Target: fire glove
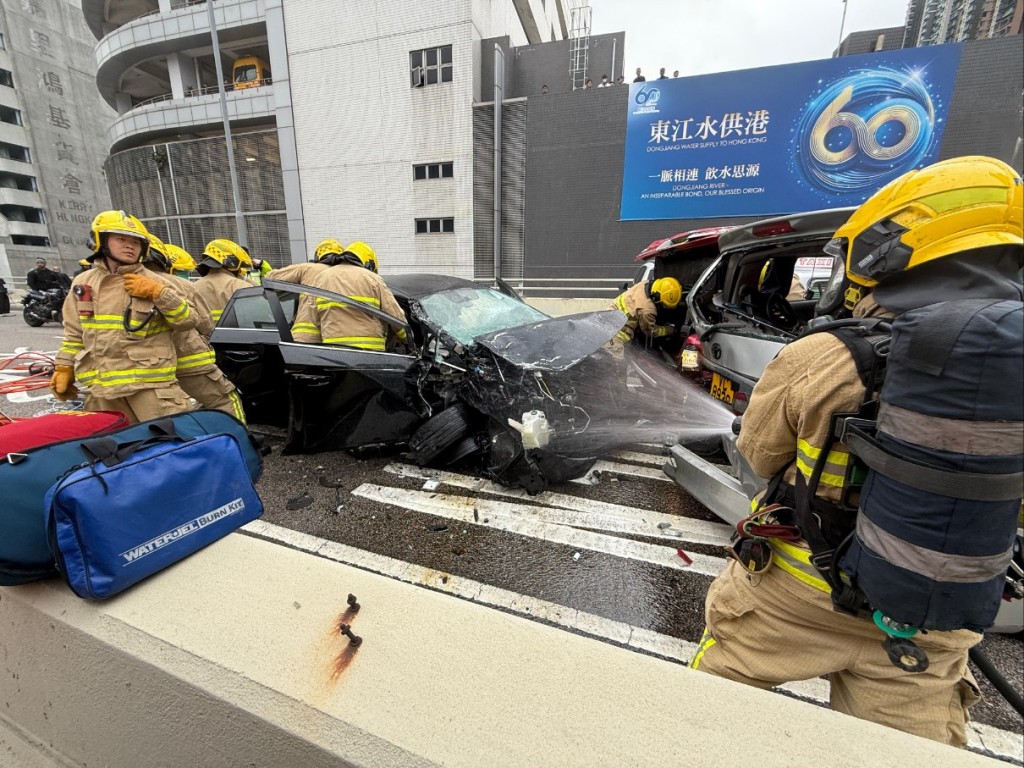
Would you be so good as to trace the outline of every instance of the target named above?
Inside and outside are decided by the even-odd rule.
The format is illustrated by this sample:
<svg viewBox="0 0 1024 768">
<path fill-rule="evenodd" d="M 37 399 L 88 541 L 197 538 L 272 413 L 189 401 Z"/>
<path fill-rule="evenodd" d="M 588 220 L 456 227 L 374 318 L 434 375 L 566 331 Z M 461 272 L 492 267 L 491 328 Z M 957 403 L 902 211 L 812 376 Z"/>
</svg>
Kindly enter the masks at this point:
<svg viewBox="0 0 1024 768">
<path fill-rule="evenodd" d="M 669 324 L 663 325 L 655 326 L 653 334 L 654 337 L 662 337 L 674 335 L 676 331 L 675 325 Z"/>
<path fill-rule="evenodd" d="M 74 370 L 72 366 L 59 365 L 55 367 L 50 383 L 50 388 L 54 395 L 58 400 L 65 401 L 72 400 L 78 397 L 79 392 L 74 384 Z"/>
<path fill-rule="evenodd" d="M 159 281 L 140 273 L 129 273 L 124 276 L 125 289 L 132 297 L 144 299 L 148 299 L 155 302 L 167 286 Z"/>
</svg>

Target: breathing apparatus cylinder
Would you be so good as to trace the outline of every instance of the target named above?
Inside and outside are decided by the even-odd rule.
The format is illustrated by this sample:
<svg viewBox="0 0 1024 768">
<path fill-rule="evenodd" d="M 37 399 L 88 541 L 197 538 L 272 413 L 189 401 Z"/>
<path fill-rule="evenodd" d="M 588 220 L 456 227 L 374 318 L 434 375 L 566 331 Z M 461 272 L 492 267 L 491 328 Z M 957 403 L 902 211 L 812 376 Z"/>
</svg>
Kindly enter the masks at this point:
<svg viewBox="0 0 1024 768">
<path fill-rule="evenodd" d="M 887 624 L 928 630 L 987 629 L 995 621 L 1013 548 L 1020 506 L 1024 434 L 1024 305 L 1020 301 L 964 300 L 936 304 L 906 312 L 895 320 L 885 380 L 880 393 L 876 435 L 854 432 L 844 438 L 851 451 L 871 467 L 860 497 L 856 535 L 839 564 Z"/>
</svg>

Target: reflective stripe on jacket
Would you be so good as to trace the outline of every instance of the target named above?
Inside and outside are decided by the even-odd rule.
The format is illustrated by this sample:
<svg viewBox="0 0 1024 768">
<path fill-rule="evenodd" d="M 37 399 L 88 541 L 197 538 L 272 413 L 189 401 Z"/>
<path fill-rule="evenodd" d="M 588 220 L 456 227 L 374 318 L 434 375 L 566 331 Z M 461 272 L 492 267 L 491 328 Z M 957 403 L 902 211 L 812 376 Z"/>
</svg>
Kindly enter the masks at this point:
<svg viewBox="0 0 1024 768">
<path fill-rule="evenodd" d="M 386 347 L 388 327 L 376 317 L 345 304 L 327 299 L 317 298 L 315 302 L 316 308 L 316 321 L 323 343 L 349 346 L 363 349 L 383 351 Z M 360 266 L 344 263 L 330 267 L 313 278 L 312 285 L 344 296 L 386 313 L 400 322 L 407 322 L 404 313 L 380 276 Z M 404 341 L 406 336 L 404 329 L 392 327 L 397 339 Z"/>
<path fill-rule="evenodd" d="M 140 264 L 122 266 L 114 273 L 109 272 L 104 259 L 97 258 L 93 268 L 77 275 L 63 307 L 64 339 L 56 356 L 57 365 L 74 365 L 77 382 L 92 389 L 97 397 L 112 399 L 125 396 L 139 390 L 164 386 L 176 380 L 177 357 L 172 332 L 210 326 L 210 319 L 204 308 L 190 306 L 179 279 L 145 270 L 145 275 L 168 286 L 155 301 L 130 297 L 124 287 L 124 274 L 144 271 Z M 125 330 L 125 317 L 136 330 Z M 80 285 L 81 299 L 75 293 Z"/>
</svg>

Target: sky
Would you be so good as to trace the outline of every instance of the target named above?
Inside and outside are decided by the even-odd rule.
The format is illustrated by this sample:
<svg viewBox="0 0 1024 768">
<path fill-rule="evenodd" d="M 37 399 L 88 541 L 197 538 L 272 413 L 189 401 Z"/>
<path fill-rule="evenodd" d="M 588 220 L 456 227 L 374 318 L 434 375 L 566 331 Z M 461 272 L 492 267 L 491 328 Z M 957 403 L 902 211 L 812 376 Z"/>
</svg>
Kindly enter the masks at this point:
<svg viewBox="0 0 1024 768">
<path fill-rule="evenodd" d="M 669 76 L 678 68 L 681 76 L 694 75 L 829 58 L 839 45 L 841 24 L 843 37 L 852 32 L 904 25 L 907 5 L 906 0 L 848 0 L 844 25 L 842 0 L 589 0 L 592 11 L 591 35 L 625 31 L 625 58 L 623 63 L 627 82 L 632 81 L 637 66 L 649 80 L 656 78 L 660 67 L 665 67 Z"/>
</svg>

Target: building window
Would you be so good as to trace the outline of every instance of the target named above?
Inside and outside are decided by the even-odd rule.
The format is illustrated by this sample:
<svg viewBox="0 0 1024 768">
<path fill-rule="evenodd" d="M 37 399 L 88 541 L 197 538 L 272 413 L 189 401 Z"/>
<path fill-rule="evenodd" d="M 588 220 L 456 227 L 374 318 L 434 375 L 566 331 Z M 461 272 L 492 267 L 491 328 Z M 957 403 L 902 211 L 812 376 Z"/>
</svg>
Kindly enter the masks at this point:
<svg viewBox="0 0 1024 768">
<path fill-rule="evenodd" d="M 410 52 L 411 87 L 420 87 L 445 82 L 451 82 L 453 78 L 452 53 L 452 45 L 424 49 Z"/>
<path fill-rule="evenodd" d="M 23 125 L 20 111 L 16 109 L 0 105 L 0 122 L 6 123 L 19 126 Z"/>
<path fill-rule="evenodd" d="M 446 218 L 424 218 L 415 220 L 415 231 L 417 235 L 424 234 L 445 234 L 454 233 L 454 218 L 448 217 Z"/>
<path fill-rule="evenodd" d="M 441 162 L 443 163 L 421 164 L 413 165 L 414 177 L 414 181 L 444 178 L 453 178 L 453 162 Z"/>
<path fill-rule="evenodd" d="M 30 154 L 28 148 L 23 146 L 0 142 L 0 159 L 8 159 L 26 163 L 31 162 Z"/>
<path fill-rule="evenodd" d="M 0 85 L 12 88 L 14 87 L 13 77 L 11 72 L 4 69 L 0 69 Z"/>
</svg>

